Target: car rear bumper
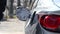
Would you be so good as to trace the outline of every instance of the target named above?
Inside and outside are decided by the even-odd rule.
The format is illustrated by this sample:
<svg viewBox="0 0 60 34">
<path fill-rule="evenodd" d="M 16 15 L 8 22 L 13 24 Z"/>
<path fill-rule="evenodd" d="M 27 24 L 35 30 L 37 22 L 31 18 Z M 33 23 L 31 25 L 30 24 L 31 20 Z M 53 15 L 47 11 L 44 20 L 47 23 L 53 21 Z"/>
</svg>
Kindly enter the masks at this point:
<svg viewBox="0 0 60 34">
<path fill-rule="evenodd" d="M 40 26 L 41 28 L 42 34 L 60 34 L 60 33 L 53 32 L 45 30 L 44 28 Z"/>
</svg>

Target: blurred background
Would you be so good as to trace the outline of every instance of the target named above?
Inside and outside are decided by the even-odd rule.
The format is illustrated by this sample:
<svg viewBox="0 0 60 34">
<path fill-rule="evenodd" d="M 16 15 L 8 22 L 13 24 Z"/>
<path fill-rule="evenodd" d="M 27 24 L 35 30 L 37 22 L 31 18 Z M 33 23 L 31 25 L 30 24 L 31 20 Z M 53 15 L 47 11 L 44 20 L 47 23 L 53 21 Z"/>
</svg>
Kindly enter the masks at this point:
<svg viewBox="0 0 60 34">
<path fill-rule="evenodd" d="M 21 6 L 28 7 L 30 11 L 31 10 L 33 9 L 38 5 L 33 3 L 36 2 L 37 4 L 36 0 L 7 0 L 6 11 L 5 9 L 4 15 L 6 16 L 3 16 L 7 19 L 8 18 L 16 18 L 16 11 L 17 7 Z"/>
<path fill-rule="evenodd" d="M 30 11 L 31 10 L 36 7 L 37 6 L 33 7 L 33 5 L 35 1 L 36 0 L 7 0 L 7 3 L 6 8 L 4 13 L 4 17 L 2 21 L 0 21 L 0 34 L 25 34 L 24 27 L 25 29 L 25 25 L 27 21 L 23 21 L 19 20 L 20 19 L 16 17 L 16 13 L 17 7 L 22 6 L 26 8 L 28 7 Z M 32 12 L 33 11 L 31 11 L 31 12 Z M 23 16 L 23 15 L 22 14 L 22 16 Z"/>
<path fill-rule="evenodd" d="M 19 3 L 18 5 L 18 1 L 19 1 L 21 1 L 19 0 L 7 0 L 7 2 L 6 9 L 4 13 L 4 17 L 7 19 L 8 18 L 14 18 L 14 15 L 15 16 L 16 19 L 16 17 L 15 14 L 16 15 L 15 11 L 16 13 L 16 9 L 17 7 L 20 3 L 20 2 Z"/>
</svg>

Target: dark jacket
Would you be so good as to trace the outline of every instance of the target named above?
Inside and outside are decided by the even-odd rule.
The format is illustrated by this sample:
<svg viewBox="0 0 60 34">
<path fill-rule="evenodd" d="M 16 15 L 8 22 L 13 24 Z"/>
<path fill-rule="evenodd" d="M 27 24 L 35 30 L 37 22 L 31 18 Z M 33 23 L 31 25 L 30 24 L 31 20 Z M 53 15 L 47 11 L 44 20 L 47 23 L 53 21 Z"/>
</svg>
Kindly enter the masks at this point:
<svg viewBox="0 0 60 34">
<path fill-rule="evenodd" d="M 4 12 L 7 0 L 0 0 L 0 13 Z"/>
</svg>

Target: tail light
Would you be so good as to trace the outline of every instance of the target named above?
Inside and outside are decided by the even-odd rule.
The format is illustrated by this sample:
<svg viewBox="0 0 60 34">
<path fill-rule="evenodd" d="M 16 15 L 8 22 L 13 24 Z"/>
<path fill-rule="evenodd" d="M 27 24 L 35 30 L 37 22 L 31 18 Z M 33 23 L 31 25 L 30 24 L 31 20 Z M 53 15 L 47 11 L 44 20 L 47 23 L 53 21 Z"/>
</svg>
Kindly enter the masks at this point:
<svg viewBox="0 0 60 34">
<path fill-rule="evenodd" d="M 39 19 L 40 23 L 43 27 L 47 29 L 54 30 L 58 29 L 60 24 L 60 16 L 58 15 L 45 15 L 40 18 Z"/>
</svg>

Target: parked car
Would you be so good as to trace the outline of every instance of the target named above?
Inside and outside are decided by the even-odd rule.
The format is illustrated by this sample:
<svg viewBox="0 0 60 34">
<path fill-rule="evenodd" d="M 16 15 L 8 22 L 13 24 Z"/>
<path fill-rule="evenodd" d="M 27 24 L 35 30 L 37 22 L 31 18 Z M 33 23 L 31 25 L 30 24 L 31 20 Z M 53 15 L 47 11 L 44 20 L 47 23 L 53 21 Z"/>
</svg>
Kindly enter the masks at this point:
<svg viewBox="0 0 60 34">
<path fill-rule="evenodd" d="M 39 0 L 40 2 L 38 4 L 40 4 L 38 7 L 35 9 L 34 13 L 32 14 L 32 17 L 29 19 L 28 23 L 26 24 L 26 27 L 25 27 L 25 34 L 60 34 L 60 0 Z M 42 3 L 40 4 L 40 3 Z M 42 4 L 42 5 L 41 4 Z M 46 8 L 45 8 L 46 7 Z"/>
</svg>

